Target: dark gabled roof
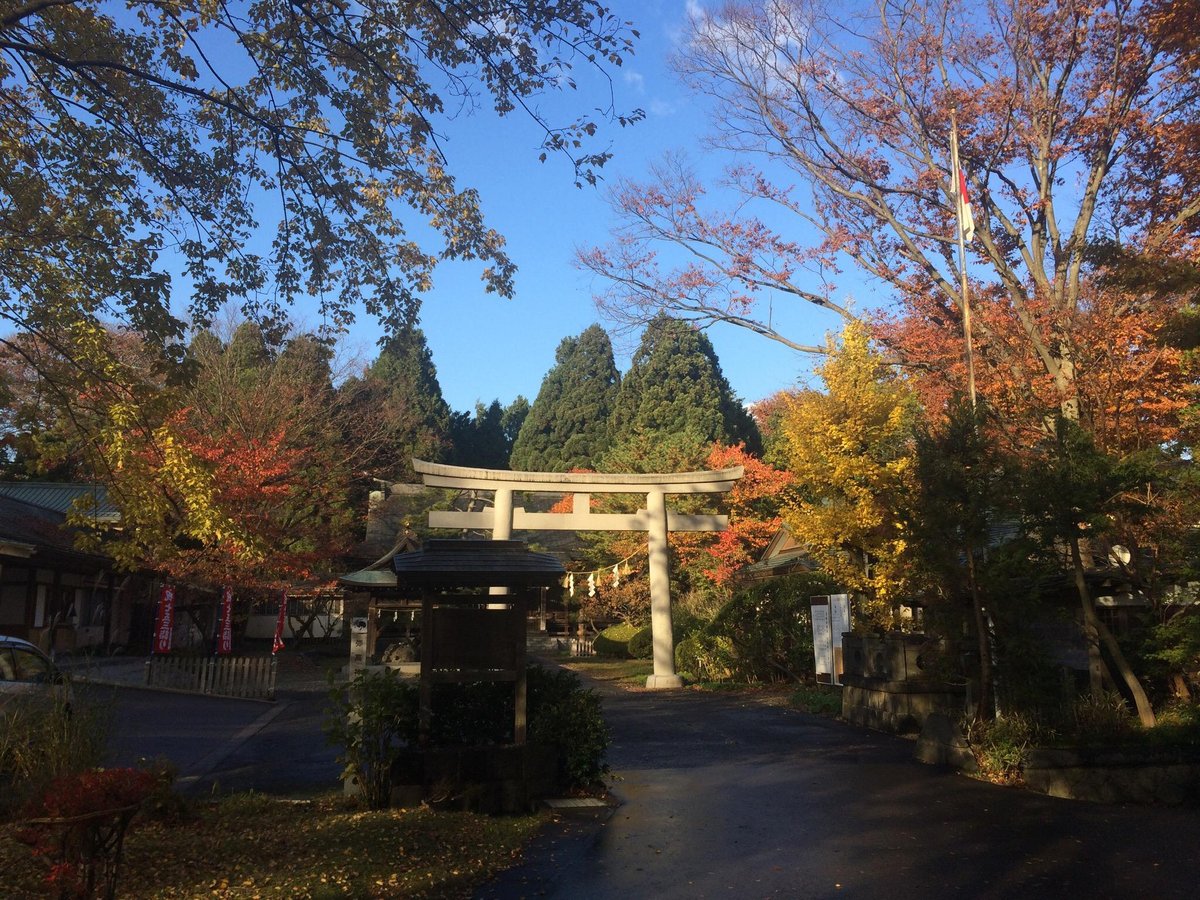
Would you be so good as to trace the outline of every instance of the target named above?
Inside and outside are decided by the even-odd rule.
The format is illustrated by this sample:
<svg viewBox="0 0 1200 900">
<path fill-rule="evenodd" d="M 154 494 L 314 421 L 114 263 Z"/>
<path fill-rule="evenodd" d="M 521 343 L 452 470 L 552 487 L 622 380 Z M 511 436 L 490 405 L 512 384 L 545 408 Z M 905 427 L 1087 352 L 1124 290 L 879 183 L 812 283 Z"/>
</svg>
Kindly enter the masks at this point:
<svg viewBox="0 0 1200 900">
<path fill-rule="evenodd" d="M 29 549 L 29 555 L 46 564 L 84 565 L 89 568 L 108 565 L 111 561 L 103 555 L 85 553 L 75 549 L 76 530 L 67 524 L 62 513 L 0 494 L 0 541 L 15 545 L 12 549 L 21 551 L 18 555 L 25 556 L 25 547 Z"/>
<path fill-rule="evenodd" d="M 0 495 L 8 497 L 65 515 L 76 509 L 77 500 L 95 521 L 107 523 L 119 522 L 119 512 L 109 501 L 106 490 L 103 486 L 93 484 L 38 482 L 0 482 Z"/>
<path fill-rule="evenodd" d="M 558 582 L 566 572 L 559 560 L 549 554 L 529 551 L 523 541 L 465 540 L 429 540 L 422 549 L 396 555 L 392 560 L 398 584 L 434 588 L 483 587 L 517 587 L 550 586 Z"/>
</svg>

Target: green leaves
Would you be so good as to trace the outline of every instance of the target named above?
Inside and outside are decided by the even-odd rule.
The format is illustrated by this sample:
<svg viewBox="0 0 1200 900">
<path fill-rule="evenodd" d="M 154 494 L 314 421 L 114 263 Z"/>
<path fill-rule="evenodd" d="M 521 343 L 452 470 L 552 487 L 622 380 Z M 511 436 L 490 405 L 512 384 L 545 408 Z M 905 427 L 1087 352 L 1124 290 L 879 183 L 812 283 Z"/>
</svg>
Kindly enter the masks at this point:
<svg viewBox="0 0 1200 900">
<path fill-rule="evenodd" d="M 0 113 L 0 292 L 9 300 L 0 315 L 13 326 L 39 331 L 58 321 L 56 301 L 141 331 L 153 344 L 177 342 L 184 328 L 168 274 L 182 273 L 191 320 L 203 326 L 231 299 L 268 330 L 278 329 L 287 306 L 301 296 L 321 297 L 323 318 L 338 330 L 360 304 L 392 329 L 412 323 L 439 260 L 481 260 L 486 288 L 509 297 L 514 270 L 500 236 L 485 225 L 476 191 L 458 186 L 438 143 L 446 90 L 469 110 L 489 97 L 500 114 L 519 109 L 531 118 L 546 150 L 566 156 L 578 181 L 592 181 L 609 154 L 585 149 L 603 119 L 626 120 L 610 110 L 563 125 L 544 119 L 528 98 L 567 86 L 560 77 L 582 63 L 587 70 L 618 63 L 633 48 L 628 27 L 592 3 L 482 5 L 308 2 L 263 0 L 237 10 L 204 2 L 126 4 L 91 0 L 78 3 L 28 4 L 0 16 L 0 89 L 6 98 Z"/>
</svg>

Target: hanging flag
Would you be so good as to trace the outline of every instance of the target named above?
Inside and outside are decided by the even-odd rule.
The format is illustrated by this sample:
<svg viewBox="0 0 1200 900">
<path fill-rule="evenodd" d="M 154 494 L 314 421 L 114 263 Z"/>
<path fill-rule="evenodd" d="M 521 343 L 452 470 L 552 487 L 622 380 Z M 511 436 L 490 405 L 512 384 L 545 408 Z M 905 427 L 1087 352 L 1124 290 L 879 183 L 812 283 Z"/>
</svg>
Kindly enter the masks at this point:
<svg viewBox="0 0 1200 900">
<path fill-rule="evenodd" d="M 965 176 L 960 167 L 958 171 L 960 215 L 960 220 L 964 241 L 970 243 L 973 239 L 975 227 Z"/>
<path fill-rule="evenodd" d="M 956 121 L 952 118 L 951 137 L 951 162 L 952 170 L 951 174 L 956 204 L 956 212 L 960 232 L 964 242 L 968 243 L 973 240 L 975 225 L 965 175 L 962 169 L 959 153 Z"/>
<path fill-rule="evenodd" d="M 219 621 L 220 623 L 216 651 L 217 655 L 229 655 L 232 651 L 232 638 L 233 596 L 231 586 L 225 586 L 222 596 Z"/>
<path fill-rule="evenodd" d="M 568 579 L 568 584 L 569 596 L 573 598 L 575 593 L 575 582 L 574 573 L 570 573 Z"/>
<path fill-rule="evenodd" d="M 620 576 L 619 565 L 614 565 L 612 573 L 613 577 L 613 588 L 619 588 L 620 584 Z"/>
<path fill-rule="evenodd" d="M 280 608 L 275 631 L 272 649 L 272 655 L 276 654 L 285 647 L 283 636 L 287 615 L 288 596 L 286 588 L 281 591 L 281 599 Z"/>
<path fill-rule="evenodd" d="M 588 574 L 588 596 L 593 599 L 596 595 L 595 578 L 595 573 L 593 572 Z"/>
<path fill-rule="evenodd" d="M 153 648 L 152 653 L 157 654 L 165 654 L 171 652 L 174 626 L 174 613 L 175 591 L 173 585 L 162 585 L 156 611 Z"/>
</svg>

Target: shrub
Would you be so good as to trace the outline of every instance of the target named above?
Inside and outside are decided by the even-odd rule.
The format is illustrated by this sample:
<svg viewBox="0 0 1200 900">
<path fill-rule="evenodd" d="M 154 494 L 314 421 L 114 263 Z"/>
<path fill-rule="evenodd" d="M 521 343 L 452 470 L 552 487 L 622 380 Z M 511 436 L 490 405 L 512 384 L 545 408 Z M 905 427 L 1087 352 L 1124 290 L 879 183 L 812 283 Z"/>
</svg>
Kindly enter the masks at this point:
<svg viewBox="0 0 1200 900">
<path fill-rule="evenodd" d="M 585 786 L 598 780 L 608 770 L 605 761 L 609 733 L 601 715 L 599 696 L 584 687 L 578 676 L 569 670 L 549 669 L 532 664 L 527 671 L 527 740 L 557 747 L 562 768 L 561 774 L 570 786 Z M 512 683 L 474 683 L 436 686 L 430 740 L 431 746 L 474 746 L 507 744 L 513 741 L 514 708 Z"/>
<path fill-rule="evenodd" d="M 634 632 L 627 642 L 627 655 L 633 659 L 651 659 L 653 655 L 653 641 L 652 630 L 650 626 L 643 626 Z"/>
<path fill-rule="evenodd" d="M 710 655 L 705 663 L 716 669 L 728 668 L 730 677 L 747 681 L 775 681 L 786 678 L 798 680 L 814 671 L 810 603 L 811 595 L 830 593 L 831 583 L 826 576 L 804 573 L 750 586 L 737 591 L 702 633 L 707 638 L 720 638 L 724 641 L 701 641 L 699 647 Z"/>
<path fill-rule="evenodd" d="M 974 721 L 968 727 L 966 736 L 983 774 L 1000 783 L 1013 783 L 1019 781 L 1030 749 L 1044 737 L 1036 721 L 1030 717 L 1018 714 L 1014 714 L 992 721 Z"/>
<path fill-rule="evenodd" d="M 842 709 L 842 689 L 836 686 L 816 684 L 812 685 L 805 684 L 798 687 L 793 693 L 790 700 L 792 706 L 803 711 L 818 715 L 829 717 L 840 716 Z"/>
<path fill-rule="evenodd" d="M 0 814 L 7 814 L 32 798 L 40 796 L 54 779 L 96 768 L 103 761 L 111 712 L 106 705 L 69 707 L 64 700 L 33 699 L 17 696 L 4 705 L 0 720 Z"/>
<path fill-rule="evenodd" d="M 325 727 L 329 741 L 344 748 L 338 760 L 343 767 L 343 778 L 356 778 L 369 809 L 384 809 L 390 805 L 392 765 L 404 747 L 415 742 L 418 726 L 418 692 L 415 686 L 403 682 L 389 671 L 374 673 L 365 671 L 360 673 L 347 685 L 335 688 L 330 692 L 331 706 Z"/>
<path fill-rule="evenodd" d="M 1123 698 L 1115 692 L 1088 693 L 1075 698 L 1070 706 L 1067 739 L 1083 745 L 1118 743 L 1129 738 L 1136 729 L 1135 722 Z"/>
<path fill-rule="evenodd" d="M 717 682 L 729 680 L 733 675 L 733 668 L 736 664 L 736 656 L 731 642 L 728 638 L 703 630 L 677 644 L 676 649 L 676 669 L 688 673 L 697 681 Z"/>
<path fill-rule="evenodd" d="M 597 655 L 613 658 L 624 659 L 629 658 L 628 641 L 638 631 L 638 626 L 628 623 L 622 623 L 605 628 L 593 641 L 593 647 Z"/>
<path fill-rule="evenodd" d="M 332 691 L 333 704 L 325 728 L 330 741 L 345 748 L 338 761 L 344 766 L 343 777 L 356 777 L 369 808 L 385 809 L 390 803 L 392 768 L 407 746 L 415 746 L 419 728 L 417 687 L 389 673 L 361 673 L 348 686 Z M 608 770 L 605 761 L 609 737 L 602 715 L 599 695 L 585 688 L 577 675 L 566 670 L 548 670 L 532 665 L 527 672 L 527 740 L 554 746 L 559 752 L 561 776 L 570 787 L 592 785 Z M 431 747 L 504 745 L 513 742 L 513 684 L 504 682 L 478 682 L 474 683 L 435 685 L 429 741 Z"/>
<path fill-rule="evenodd" d="M 156 779 L 154 773 L 128 768 L 96 769 L 64 775 L 53 780 L 38 799 L 27 806 L 25 813 L 31 822 L 17 834 L 18 839 L 30 846 L 35 856 L 44 857 L 51 864 L 45 883 L 61 897 L 92 897 L 102 877 L 105 898 L 115 898 L 124 834 L 142 802 L 154 791 Z"/>
<path fill-rule="evenodd" d="M 595 691 L 584 688 L 579 676 L 567 670 L 548 670 L 535 666 L 528 669 L 528 733 L 529 741 L 558 747 L 562 769 L 561 773 L 569 787 L 586 787 L 599 781 L 608 771 L 606 757 L 610 734 L 602 715 L 600 697 Z"/>
</svg>

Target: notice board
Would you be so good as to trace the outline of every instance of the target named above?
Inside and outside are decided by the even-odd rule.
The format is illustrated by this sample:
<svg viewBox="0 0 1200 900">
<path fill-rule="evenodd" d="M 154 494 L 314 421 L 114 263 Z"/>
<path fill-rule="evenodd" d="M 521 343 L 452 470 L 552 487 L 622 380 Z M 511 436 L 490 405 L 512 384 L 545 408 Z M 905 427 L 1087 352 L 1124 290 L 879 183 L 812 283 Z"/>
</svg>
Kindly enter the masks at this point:
<svg viewBox="0 0 1200 900">
<path fill-rule="evenodd" d="M 814 596 L 810 598 L 815 666 L 817 680 L 840 685 L 840 677 L 843 671 L 842 648 L 842 635 L 850 629 L 849 594 L 844 594 Z"/>
</svg>

